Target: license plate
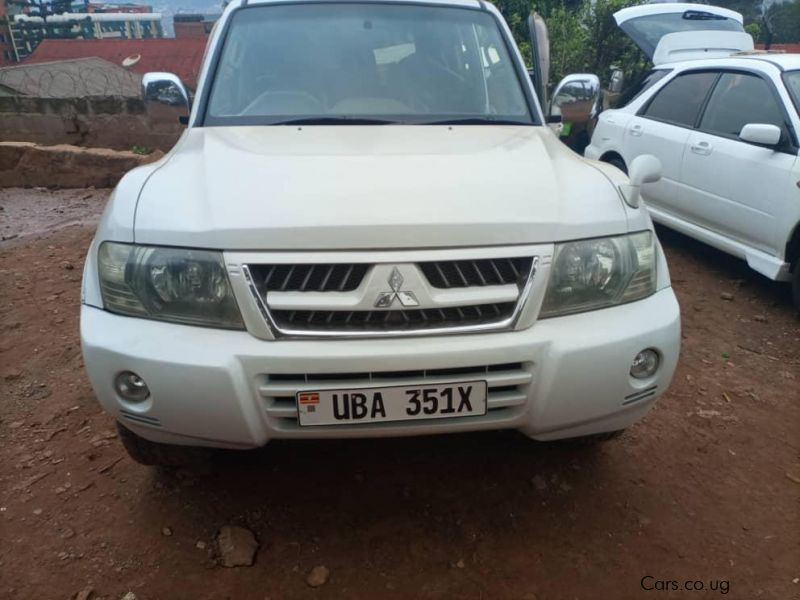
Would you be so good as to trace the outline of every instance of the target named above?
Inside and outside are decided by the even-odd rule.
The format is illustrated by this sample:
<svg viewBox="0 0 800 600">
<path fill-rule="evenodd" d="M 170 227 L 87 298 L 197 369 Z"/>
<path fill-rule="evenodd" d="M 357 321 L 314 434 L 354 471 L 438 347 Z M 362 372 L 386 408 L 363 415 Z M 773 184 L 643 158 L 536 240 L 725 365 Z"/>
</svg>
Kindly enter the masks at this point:
<svg viewBox="0 0 800 600">
<path fill-rule="evenodd" d="M 348 389 L 336 389 L 298 392 L 296 396 L 300 426 L 311 426 L 384 422 L 484 415 L 487 410 L 487 385 L 485 380 L 432 385 L 375 387 Z"/>
</svg>

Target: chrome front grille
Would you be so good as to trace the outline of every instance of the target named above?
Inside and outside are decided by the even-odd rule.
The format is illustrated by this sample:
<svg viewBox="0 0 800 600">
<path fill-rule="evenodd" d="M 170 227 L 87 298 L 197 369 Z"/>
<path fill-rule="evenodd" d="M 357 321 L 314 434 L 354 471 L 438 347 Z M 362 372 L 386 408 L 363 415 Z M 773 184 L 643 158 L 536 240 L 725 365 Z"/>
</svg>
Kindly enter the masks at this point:
<svg viewBox="0 0 800 600">
<path fill-rule="evenodd" d="M 341 389 L 351 389 L 380 386 L 405 386 L 424 385 L 473 380 L 485 380 L 487 384 L 487 415 L 467 418 L 491 420 L 508 417 L 510 412 L 522 410 L 527 399 L 528 389 L 533 379 L 531 363 L 508 363 L 452 368 L 405 371 L 388 371 L 353 373 L 326 373 L 266 374 L 258 376 L 258 391 L 264 403 L 264 409 L 276 428 L 286 430 L 300 429 L 297 420 L 296 393 L 306 391 Z M 411 424 L 415 421 L 404 421 L 399 423 Z"/>
<path fill-rule="evenodd" d="M 350 263 L 352 264 L 283 264 L 251 265 L 250 269 L 256 286 L 261 294 L 265 294 L 271 291 L 306 291 L 329 292 L 346 292 L 356 290 L 361 283 L 369 267 L 369 264 Z"/>
<path fill-rule="evenodd" d="M 433 287 L 446 289 L 453 288 L 512 284 L 524 285 L 531 270 L 532 257 L 516 257 L 512 258 L 499 258 L 467 260 L 436 261 L 419 263 L 420 268 L 429 282 Z"/>
<path fill-rule="evenodd" d="M 353 337 L 421 335 L 505 330 L 513 327 L 529 293 L 538 261 L 537 256 L 486 257 L 486 251 L 475 250 L 475 258 L 451 258 L 453 251 L 445 252 L 447 260 L 404 262 L 366 262 L 363 255 L 359 261 L 345 262 L 322 261 L 296 262 L 244 263 L 241 268 L 262 314 L 275 337 Z"/>
<path fill-rule="evenodd" d="M 419 309 L 372 311 L 310 311 L 276 310 L 271 313 L 281 327 L 313 331 L 323 327 L 354 331 L 374 331 L 372 332 L 415 330 L 482 324 L 488 320 L 499 320 L 509 318 L 513 313 L 516 304 L 512 303 L 497 303 L 469 306 L 449 307 L 437 309 Z"/>
</svg>

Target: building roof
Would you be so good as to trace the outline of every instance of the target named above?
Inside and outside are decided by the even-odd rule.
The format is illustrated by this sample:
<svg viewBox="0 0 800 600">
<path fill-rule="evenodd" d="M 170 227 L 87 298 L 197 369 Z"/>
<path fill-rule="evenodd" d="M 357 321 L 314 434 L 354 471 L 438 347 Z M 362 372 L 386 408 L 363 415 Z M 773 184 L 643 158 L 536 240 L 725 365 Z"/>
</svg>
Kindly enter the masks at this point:
<svg viewBox="0 0 800 600">
<path fill-rule="evenodd" d="M 30 96 L 42 98 L 77 98 L 91 96 L 120 96 L 135 97 L 140 94 L 141 76 L 105 60 L 97 58 L 84 58 L 22 65 L 0 68 L 0 95 L 10 94 Z"/>
<path fill-rule="evenodd" d="M 195 88 L 206 44 L 206 38 L 147 38 L 145 39 L 93 39 L 89 40 L 71 39 L 44 39 L 30 56 L 24 60 L 24 64 L 32 64 L 67 59 L 94 57 L 100 58 L 120 66 L 125 65 L 128 70 L 140 74 L 153 71 L 175 72 L 188 87 Z"/>
<path fill-rule="evenodd" d="M 177 13 L 173 15 L 173 22 L 216 22 L 221 17 L 221 13 Z"/>
</svg>

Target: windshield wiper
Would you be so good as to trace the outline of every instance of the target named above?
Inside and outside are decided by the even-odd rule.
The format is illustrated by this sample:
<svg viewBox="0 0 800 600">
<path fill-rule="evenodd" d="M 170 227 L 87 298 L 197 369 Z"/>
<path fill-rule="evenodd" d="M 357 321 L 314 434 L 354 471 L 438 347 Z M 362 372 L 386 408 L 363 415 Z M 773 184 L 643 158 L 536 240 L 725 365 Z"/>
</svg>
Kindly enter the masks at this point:
<svg viewBox="0 0 800 600">
<path fill-rule="evenodd" d="M 335 125 L 339 124 L 354 125 L 383 125 L 396 124 L 396 121 L 385 119 L 361 117 L 339 116 L 321 116 L 317 117 L 304 117 L 284 120 L 270 123 L 270 125 Z"/>
<path fill-rule="evenodd" d="M 399 121 L 377 118 L 349 116 L 319 116 L 315 117 L 303 117 L 272 122 L 270 125 L 337 125 L 341 124 L 350 125 L 382 125 L 399 124 L 422 125 L 531 125 L 531 122 L 495 118 L 487 116 L 483 117 L 471 117 L 426 121 Z"/>
<path fill-rule="evenodd" d="M 421 121 L 416 124 L 422 125 L 530 125 L 533 123 L 508 119 L 499 119 L 486 116 L 487 117 L 473 117 L 457 118 L 429 121 Z"/>
</svg>

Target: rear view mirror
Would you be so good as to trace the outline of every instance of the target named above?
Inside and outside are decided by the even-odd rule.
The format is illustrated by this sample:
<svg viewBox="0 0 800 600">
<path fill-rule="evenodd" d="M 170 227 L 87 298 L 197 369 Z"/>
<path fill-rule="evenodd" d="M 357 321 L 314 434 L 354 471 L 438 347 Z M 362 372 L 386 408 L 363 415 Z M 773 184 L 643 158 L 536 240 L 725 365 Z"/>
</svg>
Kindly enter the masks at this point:
<svg viewBox="0 0 800 600">
<path fill-rule="evenodd" d="M 624 197 L 627 204 L 636 209 L 640 205 L 641 195 L 641 186 L 646 183 L 655 183 L 661 179 L 662 167 L 660 160 L 652 155 L 641 155 L 632 160 L 629 170 L 629 175 L 630 183 L 621 185 L 620 189 Z"/>
<path fill-rule="evenodd" d="M 183 121 L 190 111 L 191 103 L 188 92 L 178 76 L 171 73 L 159 72 L 151 72 L 144 75 L 142 82 L 142 95 L 149 118 L 154 122 L 174 123 L 177 119 Z"/>
<path fill-rule="evenodd" d="M 745 125 L 740 132 L 739 137 L 742 141 L 758 145 L 769 147 L 774 147 L 781 143 L 782 135 L 782 131 L 778 126 L 771 124 L 750 123 Z"/>
</svg>

